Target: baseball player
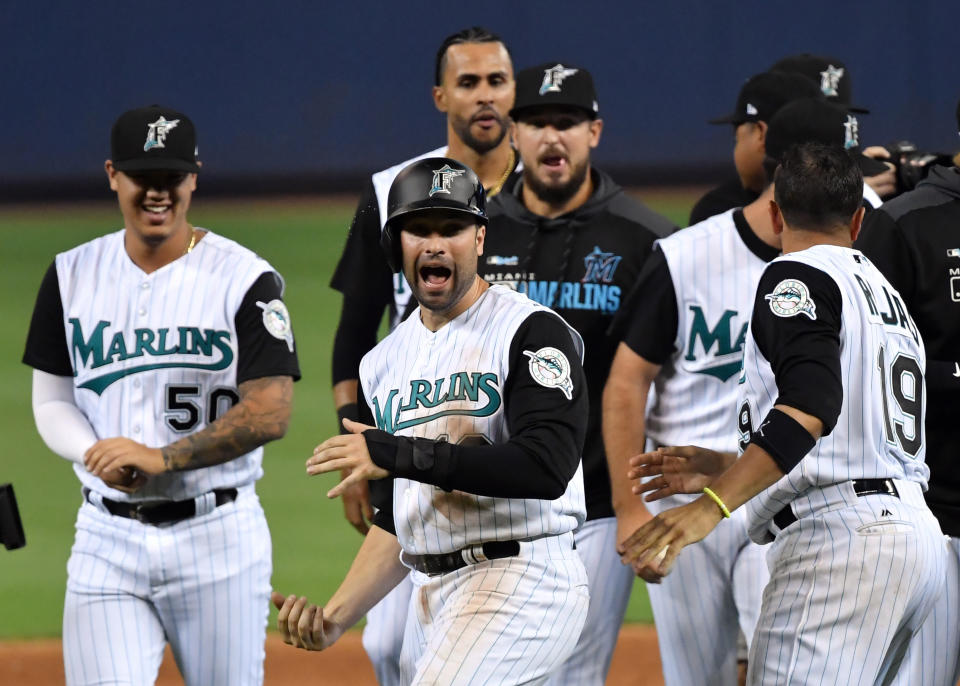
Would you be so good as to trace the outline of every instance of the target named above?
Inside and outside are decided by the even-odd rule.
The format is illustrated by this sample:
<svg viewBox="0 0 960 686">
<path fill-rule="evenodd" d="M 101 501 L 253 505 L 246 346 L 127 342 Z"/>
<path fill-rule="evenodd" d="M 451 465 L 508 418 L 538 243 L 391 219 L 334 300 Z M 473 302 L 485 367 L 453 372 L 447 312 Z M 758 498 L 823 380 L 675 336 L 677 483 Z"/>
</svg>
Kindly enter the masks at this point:
<svg viewBox="0 0 960 686">
<path fill-rule="evenodd" d="M 604 333 L 648 256 L 656 236 L 668 234 L 677 227 L 629 196 L 605 173 L 590 165 L 591 150 L 598 145 L 603 127 L 592 77 L 586 69 L 567 63 L 551 62 L 517 72 L 516 102 L 510 116 L 516 121 L 514 137 L 524 170 L 492 202 L 481 272 L 486 280 L 511 286 L 544 305 L 552 307 L 582 335 L 585 345 L 590 412 L 583 458 L 588 521 L 576 532 L 577 549 L 588 571 L 591 593 L 590 613 L 575 652 L 550 683 L 583 685 L 604 683 L 633 582 L 633 573 L 621 564 L 616 549 L 618 539 L 600 427 L 600 395 L 615 348 Z"/>
<path fill-rule="evenodd" d="M 448 36 L 437 51 L 433 96 L 436 107 L 447 115 L 447 145 L 373 174 L 362 194 L 344 250 L 330 285 L 344 295 L 342 309 L 333 347 L 334 400 L 339 418 L 357 419 L 358 368 L 361 357 L 373 347 L 386 308 L 391 329 L 417 304 L 410 299 L 410 289 L 401 273 L 392 274 L 379 247 L 381 229 L 385 220 L 388 190 L 399 172 L 414 161 L 431 156 L 450 156 L 477 171 L 489 197 L 496 195 L 518 163 L 506 133 L 509 125 L 507 115 L 514 98 L 513 70 L 508 49 L 499 37 L 477 26 Z M 362 641 L 381 686 L 392 686 L 398 682 L 399 656 L 411 585 L 405 581 L 368 615 Z M 342 495 L 346 517 L 360 533 L 366 534 L 372 513 L 366 482 L 359 483 Z M 374 488 L 389 488 L 389 482 L 373 483 Z"/>
<path fill-rule="evenodd" d="M 878 211 L 869 214 L 855 246 L 869 258 L 900 293 L 924 340 L 926 355 L 926 418 L 924 426 L 928 463 L 931 469 L 930 486 L 925 498 L 947 537 L 948 555 L 945 592 L 910 645 L 899 681 L 906 685 L 954 686 L 960 679 L 960 479 L 954 462 L 960 450 L 960 433 L 956 426 L 956 410 L 960 401 L 960 243 L 956 232 L 960 221 L 960 170 L 954 167 L 935 166 L 917 188 L 886 203 Z M 960 108 L 956 124 L 960 130 Z"/>
<path fill-rule="evenodd" d="M 779 72 L 761 72 L 749 78 L 741 87 L 732 113 L 709 121 L 710 125 L 733 125 L 735 142 L 733 156 L 737 177 L 726 182 L 704 194 L 692 208 L 689 220 L 691 226 L 708 218 L 738 207 L 744 207 L 757 199 L 767 183 L 762 164 L 764 157 L 764 142 L 769 121 L 779 108 L 793 99 L 816 96 L 820 91 L 805 75 Z"/>
<path fill-rule="evenodd" d="M 660 240 L 612 327 L 620 341 L 603 393 L 603 432 L 622 542 L 650 519 L 650 514 L 691 501 L 689 496 L 678 495 L 646 505 L 634 495 L 626 477 L 629 458 L 643 452 L 647 440 L 655 446 L 694 443 L 714 450 L 735 452 L 737 437 L 735 433 L 737 378 L 742 363 L 744 340 L 758 281 L 766 265 L 780 254 L 780 241 L 768 211 L 773 196 L 772 179 L 759 164 L 765 190 L 744 208 L 731 209 Z M 646 579 L 656 625 L 665 684 L 738 684 L 738 671 L 745 673 L 746 652 L 759 615 L 761 592 L 768 578 L 762 548 L 749 540 L 745 513 L 740 510 L 726 527 L 716 530 L 678 560 L 673 574 L 661 581 L 655 570 L 640 567 L 635 571 Z M 734 117 L 747 115 L 747 104 L 755 107 L 755 122 L 738 124 L 738 140 L 750 126 L 776 138 L 772 113 L 797 91 L 795 77 L 762 74 L 747 82 Z M 698 640 L 705 626 L 738 627 L 745 645 L 738 650 L 738 631 L 720 632 L 708 642 Z M 762 141 L 757 152 L 762 161 L 765 151 Z M 651 388 L 656 390 L 648 407 Z"/>
<path fill-rule="evenodd" d="M 168 641 L 187 685 L 261 684 L 271 571 L 271 538 L 253 484 L 262 474 L 262 445 L 285 434 L 291 407 L 292 383 L 300 374 L 289 315 L 282 299 L 283 281 L 268 263 L 237 243 L 189 223 L 187 213 L 199 169 L 194 125 L 186 115 L 164 107 L 152 106 L 125 112 L 114 123 L 106 174 L 119 202 L 125 228 L 58 255 L 42 281 L 29 331 L 23 362 L 33 367 L 33 404 L 38 432 L 51 450 L 70 461 L 82 485 L 83 501 L 76 520 L 76 536 L 69 560 L 63 624 L 64 661 L 67 684 L 145 684 L 154 682 Z"/>
<path fill-rule="evenodd" d="M 668 449 L 632 460 L 644 470 L 664 461 L 671 467 L 639 489 L 661 494 L 702 489 L 703 495 L 688 504 L 662 512 L 627 541 L 625 558 L 667 574 L 684 547 L 703 538 L 736 508 L 745 504 L 751 539 L 772 545 L 768 555 L 770 575 L 750 653 L 750 684 L 888 684 L 894 678 L 909 642 L 941 592 L 946 557 L 939 527 L 923 498 L 929 471 L 924 462 L 924 345 L 900 295 L 867 258 L 851 247 L 862 222 L 862 174 L 854 158 L 838 146 L 806 143 L 787 150 L 776 173 L 772 220 L 782 238 L 783 256 L 771 262 L 761 277 L 746 338 L 738 404 L 741 457 L 698 448 Z"/>
<path fill-rule="evenodd" d="M 573 531 L 585 517 L 580 455 L 587 421 L 587 399 L 580 336 L 552 311 L 503 286 L 490 286 L 476 274 L 477 257 L 485 251 L 484 191 L 473 171 L 450 158 L 426 158 L 404 169 L 391 186 L 383 245 L 392 268 L 402 270 L 420 306 L 360 362 L 361 394 L 367 425 L 345 420 L 351 435 L 333 437 L 319 446 L 307 463 L 310 475 L 347 468 L 351 474 L 328 494 L 335 497 L 356 480 L 395 477 L 390 502 L 383 502 L 344 582 L 322 609 L 307 603 L 306 597 L 274 595 L 280 629 L 289 644 L 308 649 L 325 649 L 410 571 L 414 587 L 401 656 L 402 684 L 541 684 L 560 666 L 577 641 L 588 607 L 586 573 L 574 548 Z"/>
</svg>

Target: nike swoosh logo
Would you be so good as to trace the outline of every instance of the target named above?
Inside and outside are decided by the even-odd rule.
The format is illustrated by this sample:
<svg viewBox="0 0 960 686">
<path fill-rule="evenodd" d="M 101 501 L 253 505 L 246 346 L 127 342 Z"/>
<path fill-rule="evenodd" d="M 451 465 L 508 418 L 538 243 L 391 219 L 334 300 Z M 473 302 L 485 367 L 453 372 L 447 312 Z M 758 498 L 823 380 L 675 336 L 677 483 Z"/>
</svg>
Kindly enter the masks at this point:
<svg viewBox="0 0 960 686">
<path fill-rule="evenodd" d="M 955 363 L 955 371 L 953 375 L 955 377 L 960 377 L 960 363 Z"/>
</svg>

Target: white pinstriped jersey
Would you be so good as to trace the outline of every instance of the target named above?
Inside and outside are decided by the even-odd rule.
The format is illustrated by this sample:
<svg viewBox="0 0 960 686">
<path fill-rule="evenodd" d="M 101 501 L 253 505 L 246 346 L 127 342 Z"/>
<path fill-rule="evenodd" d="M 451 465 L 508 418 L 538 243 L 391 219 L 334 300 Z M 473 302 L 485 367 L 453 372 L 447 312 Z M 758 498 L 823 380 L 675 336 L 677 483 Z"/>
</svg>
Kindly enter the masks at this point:
<svg viewBox="0 0 960 686">
<path fill-rule="evenodd" d="M 70 358 L 74 369 L 75 401 L 99 437 L 125 436 L 148 446 L 163 446 L 205 427 L 237 402 L 237 335 L 234 317 L 247 291 L 262 274 L 274 270 L 266 261 L 233 241 L 208 231 L 192 251 L 148 275 L 131 261 L 124 248 L 124 230 L 95 239 L 55 257 Z M 73 468 L 83 485 L 114 500 L 187 499 L 214 489 L 251 484 L 262 475 L 262 447 L 226 463 L 195 470 L 166 473 L 153 477 L 133 496 L 111 489 L 79 464 Z"/>
<path fill-rule="evenodd" d="M 430 151 L 373 174 L 371 178 L 377 201 L 381 230 L 385 224 L 388 216 L 388 200 L 389 190 L 396 176 L 406 167 L 415 162 L 428 157 L 446 157 L 447 146 Z M 403 318 L 411 296 L 411 290 L 402 272 L 393 274 L 393 292 L 395 308 L 393 319 L 390 323 L 391 329 L 397 326 Z"/>
<path fill-rule="evenodd" d="M 747 503 L 751 537 L 759 543 L 771 540 L 766 525 L 778 511 L 794 500 L 806 499 L 815 507 L 818 496 L 817 487 L 864 478 L 889 478 L 920 482 L 925 490 L 929 472 L 924 460 L 923 426 L 925 410 L 924 380 L 925 356 L 923 342 L 898 293 L 868 259 L 857 250 L 827 245 L 820 245 L 780 257 L 771 264 L 786 261 L 803 263 L 819 270 L 837 284 L 841 296 L 840 365 L 844 400 L 834 430 L 820 439 L 812 450 L 787 474 Z M 745 444 L 778 399 L 778 389 L 770 365 L 756 345 L 751 326 L 745 347 L 744 362 L 737 407 L 744 429 L 741 446 Z M 779 316 L 815 316 L 816 301 L 806 300 L 805 285 L 793 288 L 794 309 L 811 311 Z M 767 299 L 773 312 L 779 306 L 772 294 L 756 294 Z"/>
<path fill-rule="evenodd" d="M 447 440 L 454 444 L 467 441 L 504 442 L 510 438 L 503 401 L 510 368 L 510 346 L 519 327 L 531 314 L 549 310 L 507 287 L 492 286 L 467 310 L 434 333 L 425 328 L 419 316 L 410 316 L 363 358 L 360 367 L 361 389 L 379 428 L 395 435 Z M 450 552 L 485 541 L 536 538 L 575 530 L 586 517 L 581 463 L 562 496 L 554 501 L 479 496 L 440 488 L 404 478 L 395 479 L 393 496 L 395 529 L 402 548 L 409 554 L 433 554 Z M 581 358 L 583 349 L 579 334 L 568 326 L 568 331 Z"/>
<path fill-rule="evenodd" d="M 734 210 L 729 210 L 658 241 L 668 265 L 677 302 L 678 324 L 673 354 L 654 381 L 655 399 L 647 412 L 646 435 L 661 446 L 693 444 L 714 450 L 733 451 L 736 444 L 736 380 L 742 364 L 744 340 L 759 278 L 767 263 L 745 244 L 734 223 Z"/>
</svg>

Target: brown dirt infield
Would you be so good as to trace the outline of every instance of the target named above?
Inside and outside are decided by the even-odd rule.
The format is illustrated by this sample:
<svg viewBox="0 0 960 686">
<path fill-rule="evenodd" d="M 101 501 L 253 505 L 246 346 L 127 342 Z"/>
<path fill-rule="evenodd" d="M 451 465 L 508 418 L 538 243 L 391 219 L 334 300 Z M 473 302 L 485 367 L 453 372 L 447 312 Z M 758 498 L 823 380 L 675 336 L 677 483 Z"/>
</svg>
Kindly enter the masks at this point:
<svg viewBox="0 0 960 686">
<path fill-rule="evenodd" d="M 292 649 L 284 645 L 274 633 L 268 636 L 265 667 L 265 686 L 300 686 L 307 684 L 338 686 L 376 686 L 374 675 L 361 645 L 359 632 L 353 631 L 344 636 L 332 649 L 321 654 Z M 64 682 L 60 643 L 59 639 L 15 642 L 0 642 L 0 684 L 12 686 L 61 686 Z M 663 686 L 655 632 L 651 625 L 626 625 L 622 629 L 607 682 L 607 686 Z M 183 685 L 168 648 L 156 685 L 161 686 Z"/>
</svg>

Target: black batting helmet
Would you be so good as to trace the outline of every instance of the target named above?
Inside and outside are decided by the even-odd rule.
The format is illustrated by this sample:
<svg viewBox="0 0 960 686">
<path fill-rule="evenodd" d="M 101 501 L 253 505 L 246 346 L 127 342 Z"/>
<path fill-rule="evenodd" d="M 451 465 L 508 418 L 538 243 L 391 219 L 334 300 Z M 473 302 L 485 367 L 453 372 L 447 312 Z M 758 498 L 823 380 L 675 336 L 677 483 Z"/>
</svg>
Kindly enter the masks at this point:
<svg viewBox="0 0 960 686">
<path fill-rule="evenodd" d="M 387 220 L 381 235 L 381 245 L 386 254 L 388 263 L 395 273 L 402 270 L 402 259 L 399 235 L 399 219 L 413 213 L 436 209 L 473 216 L 480 225 L 488 224 L 485 209 L 485 192 L 475 172 L 465 165 L 450 158 L 438 157 L 421 159 L 407 166 L 397 175 L 389 190 L 387 206 Z"/>
</svg>

